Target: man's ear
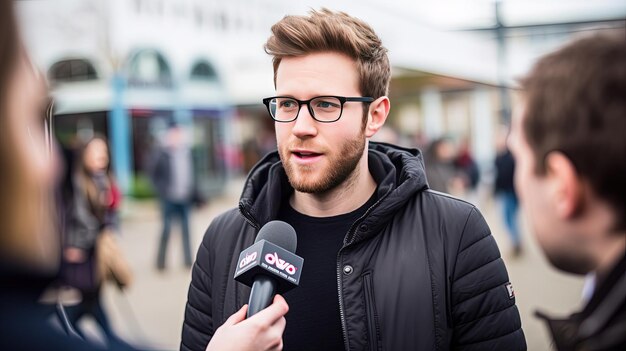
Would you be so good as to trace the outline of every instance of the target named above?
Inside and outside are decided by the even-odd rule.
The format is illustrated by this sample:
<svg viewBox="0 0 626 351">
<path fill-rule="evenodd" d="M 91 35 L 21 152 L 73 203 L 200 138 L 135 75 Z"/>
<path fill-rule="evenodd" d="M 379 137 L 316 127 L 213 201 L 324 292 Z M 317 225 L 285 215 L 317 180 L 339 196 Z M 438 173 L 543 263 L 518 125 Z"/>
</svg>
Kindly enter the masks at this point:
<svg viewBox="0 0 626 351">
<path fill-rule="evenodd" d="M 549 189 L 553 204 L 558 216 L 563 219 L 570 219 L 576 217 L 583 207 L 584 195 L 583 183 L 579 177 L 573 164 L 569 158 L 560 152 L 556 151 L 548 153 L 545 160 L 547 172 L 546 176 L 551 184 Z"/>
<path fill-rule="evenodd" d="M 376 133 L 384 124 L 389 113 L 390 109 L 390 102 L 388 96 L 383 96 L 370 103 L 367 121 L 366 120 L 365 133 L 366 137 L 369 138 L 376 134 Z"/>
</svg>

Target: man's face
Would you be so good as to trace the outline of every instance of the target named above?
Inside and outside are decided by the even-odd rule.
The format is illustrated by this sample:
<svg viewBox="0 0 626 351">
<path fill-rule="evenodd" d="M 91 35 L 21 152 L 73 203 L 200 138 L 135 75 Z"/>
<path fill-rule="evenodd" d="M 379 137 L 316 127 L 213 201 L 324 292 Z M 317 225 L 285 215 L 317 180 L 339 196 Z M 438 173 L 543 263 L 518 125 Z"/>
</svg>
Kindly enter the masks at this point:
<svg viewBox="0 0 626 351">
<path fill-rule="evenodd" d="M 358 102 L 346 102 L 343 107 L 343 113 L 338 121 L 330 123 L 322 123 L 314 120 L 306 106 L 302 106 L 297 119 L 290 123 L 275 122 L 278 150 L 291 185 L 298 191 L 310 193 L 323 193 L 333 189 L 355 175 L 355 170 L 363 157 L 366 140 L 363 127 L 363 104 Z M 331 95 L 350 97 L 361 96 L 359 89 L 359 80 L 355 61 L 343 55 L 325 52 L 299 57 L 284 58 L 278 67 L 276 79 L 276 93 L 280 96 L 290 96 L 300 100 L 307 100 L 316 96 Z"/>
<path fill-rule="evenodd" d="M 556 211 L 556 202 L 555 185 L 559 180 L 548 171 L 545 175 L 535 173 L 536 165 L 536 159 L 530 146 L 524 134 L 523 123 L 525 112 L 525 103 L 521 100 L 513 114 L 511 133 L 508 142 L 509 146 L 515 158 L 515 187 L 522 207 L 537 241 L 548 259 L 555 267 L 564 271 L 577 274 L 583 274 L 588 272 L 593 268 L 588 255 L 585 251 L 587 245 L 584 236 L 577 232 L 566 219 L 562 218 Z"/>
</svg>

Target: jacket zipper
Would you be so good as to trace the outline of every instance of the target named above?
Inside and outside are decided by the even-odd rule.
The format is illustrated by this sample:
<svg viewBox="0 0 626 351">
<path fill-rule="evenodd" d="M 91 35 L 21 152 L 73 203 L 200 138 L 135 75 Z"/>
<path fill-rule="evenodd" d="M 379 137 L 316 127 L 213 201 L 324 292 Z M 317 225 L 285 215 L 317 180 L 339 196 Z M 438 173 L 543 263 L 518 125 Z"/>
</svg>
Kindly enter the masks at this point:
<svg viewBox="0 0 626 351">
<path fill-rule="evenodd" d="M 260 225 L 255 221 L 250 213 L 240 204 L 239 206 L 239 210 L 242 215 L 248 224 L 249 224 L 254 228 L 258 230 L 260 229 Z"/>
<path fill-rule="evenodd" d="M 380 198 L 371 206 L 368 209 L 360 218 L 355 221 L 348 232 L 348 234 L 344 243 L 344 247 L 350 245 L 353 238 L 356 232 L 356 227 L 355 229 L 356 224 L 362 222 L 371 212 L 373 208 L 377 207 L 379 203 L 380 203 L 386 198 L 389 193 L 389 192 L 385 194 Z"/>
<path fill-rule="evenodd" d="M 349 344 L 348 340 L 346 323 L 345 319 L 343 303 L 342 289 L 341 272 L 341 251 L 343 250 L 343 246 L 338 252 L 337 265 L 337 273 L 338 291 L 338 295 L 340 312 L 340 316 L 343 336 L 345 349 L 347 351 L 349 350 Z"/>
<path fill-rule="evenodd" d="M 380 197 L 373 205 L 369 207 L 365 214 L 355 221 L 348 232 L 343 247 L 339 250 L 337 258 L 337 271 L 338 295 L 340 311 L 340 316 L 345 349 L 348 351 L 349 349 L 349 345 L 344 311 L 342 291 L 341 268 L 341 251 L 345 248 L 351 243 L 352 239 L 356 232 L 356 224 L 361 222 L 365 218 L 366 218 L 373 208 L 375 208 L 387 195 L 389 192 Z"/>
</svg>

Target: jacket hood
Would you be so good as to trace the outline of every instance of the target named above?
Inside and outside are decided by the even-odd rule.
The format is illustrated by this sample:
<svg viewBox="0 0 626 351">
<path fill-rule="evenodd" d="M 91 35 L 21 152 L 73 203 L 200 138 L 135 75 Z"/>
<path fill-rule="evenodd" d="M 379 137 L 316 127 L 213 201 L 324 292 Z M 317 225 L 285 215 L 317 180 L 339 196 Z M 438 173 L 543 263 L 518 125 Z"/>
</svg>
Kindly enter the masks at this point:
<svg viewBox="0 0 626 351">
<path fill-rule="evenodd" d="M 384 143 L 369 142 L 368 158 L 369 170 L 377 184 L 377 201 L 366 213 L 363 217 L 353 224 L 351 231 L 355 233 L 353 237 L 354 241 L 373 235 L 390 220 L 394 213 L 419 192 L 428 188 L 422 155 L 419 150 L 406 148 Z M 282 201 L 286 201 L 294 190 L 290 185 L 277 151 L 268 154 L 255 165 L 249 174 L 244 186 L 240 200 L 239 207 L 240 211 L 252 225 L 258 229 L 266 223 L 276 218 Z"/>
</svg>

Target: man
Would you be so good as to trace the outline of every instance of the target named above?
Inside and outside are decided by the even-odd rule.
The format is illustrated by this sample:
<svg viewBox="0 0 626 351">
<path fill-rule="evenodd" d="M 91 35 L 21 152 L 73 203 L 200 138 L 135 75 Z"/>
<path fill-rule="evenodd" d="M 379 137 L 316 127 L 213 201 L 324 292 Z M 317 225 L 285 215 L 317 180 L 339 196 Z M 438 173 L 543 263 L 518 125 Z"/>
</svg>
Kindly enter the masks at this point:
<svg viewBox="0 0 626 351">
<path fill-rule="evenodd" d="M 541 59 L 522 83 L 523 92 L 520 105 L 515 114 L 510 144 L 516 160 L 515 181 L 520 201 L 528 216 L 538 242 L 552 264 L 563 271 L 576 274 L 595 273 L 596 287 L 593 296 L 581 312 L 561 320 L 542 317 L 547 323 L 558 350 L 626 350 L 626 340 L 626 188 L 626 46 L 622 32 L 615 36 L 597 36 L 583 39 Z"/>
<path fill-rule="evenodd" d="M 494 193 L 500 199 L 502 208 L 502 217 L 513 248 L 512 253 L 513 258 L 522 255 L 522 242 L 518 222 L 518 214 L 519 204 L 518 197 L 515 191 L 514 184 L 515 160 L 510 150 L 507 145 L 508 130 L 501 130 L 496 140 L 496 157 L 494 162 L 495 170 Z"/>
<path fill-rule="evenodd" d="M 266 52 L 273 56 L 276 97 L 263 99 L 275 124 L 278 151 L 266 156 L 250 172 L 237 210 L 232 210 L 216 218 L 207 230 L 193 269 L 182 335 L 182 350 L 231 349 L 348 350 L 374 349 L 395 350 L 524 350 L 526 346 L 519 316 L 504 264 L 487 225 L 478 211 L 472 205 L 428 189 L 420 151 L 367 142 L 384 124 L 390 108 L 387 92 L 390 78 L 389 60 L 380 40 L 367 24 L 346 14 L 323 10 L 311 12 L 309 16 L 287 16 L 272 27 L 273 34 L 265 45 Z M 234 313 L 248 301 L 250 289 L 232 279 L 239 253 L 253 243 L 260 227 L 275 218 L 292 224 L 298 235 L 297 254 L 305 259 L 299 287 L 274 300 L 274 304 L 244 321 L 246 306 Z"/>
<path fill-rule="evenodd" d="M 189 212 L 196 189 L 194 182 L 192 154 L 191 149 L 185 137 L 185 132 L 176 122 L 170 122 L 164 140 L 164 144 L 156 149 L 152 159 L 150 170 L 152 181 L 160 199 L 163 225 L 161 236 L 159 243 L 156 266 L 159 271 L 165 270 L 166 252 L 170 234 L 172 219 L 179 217 L 182 229 L 182 237 L 184 260 L 186 267 L 191 267 L 192 262 L 189 226 Z"/>
</svg>

